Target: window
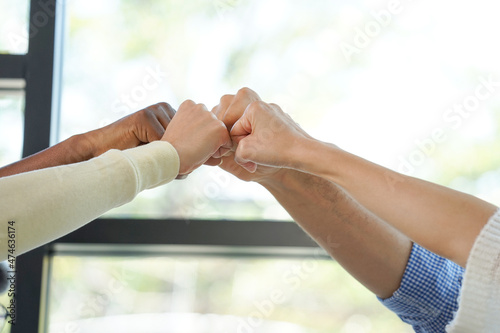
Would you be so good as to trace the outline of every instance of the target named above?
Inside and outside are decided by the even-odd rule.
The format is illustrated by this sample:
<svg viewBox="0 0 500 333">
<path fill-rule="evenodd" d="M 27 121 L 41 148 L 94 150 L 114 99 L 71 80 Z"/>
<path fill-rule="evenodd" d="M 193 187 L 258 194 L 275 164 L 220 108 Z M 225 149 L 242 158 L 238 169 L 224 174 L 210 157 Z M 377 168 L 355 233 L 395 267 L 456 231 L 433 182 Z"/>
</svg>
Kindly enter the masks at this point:
<svg viewBox="0 0 500 333">
<path fill-rule="evenodd" d="M 27 52 L 28 40 L 27 34 L 28 28 L 28 8 L 29 2 L 25 0 L 16 1 L 8 0 L 0 0 L 0 114 L 0 165 L 2 166 L 18 160 L 22 157 L 23 147 L 24 121 L 25 91 L 25 81 L 21 74 L 23 69 L 22 64 L 22 55 Z M 10 301 L 8 293 L 0 295 L 0 303 L 8 306 Z M 10 324 L 7 323 L 4 332 L 10 332 Z"/>
<path fill-rule="evenodd" d="M 20 159 L 22 155 L 23 132 L 24 94 L 22 87 L 24 82 L 8 79 L 0 80 L 0 166 L 7 165 Z M 8 293 L 0 295 L 0 304 L 9 305 L 9 298 Z M 9 323 L 3 331 L 10 332 Z"/>
<path fill-rule="evenodd" d="M 494 18 L 489 16 L 491 4 L 483 2 L 474 6 L 473 25 L 459 25 L 460 13 L 471 13 L 468 5 L 454 5 L 453 13 L 447 12 L 447 7 L 432 5 L 433 10 L 425 12 L 430 3 L 403 3 L 391 15 L 387 1 L 364 2 L 298 1 L 154 1 L 140 2 L 123 0 L 96 5 L 95 1 L 70 1 L 67 10 L 68 31 L 65 47 L 60 139 L 101 126 L 141 108 L 159 101 L 169 102 L 176 108 L 184 99 L 191 98 L 212 108 L 223 94 L 248 86 L 261 93 L 264 99 L 280 104 L 310 133 L 326 141 L 332 142 L 369 159 L 397 170 L 437 181 L 448 181 L 447 151 L 461 149 L 462 145 L 452 140 L 456 132 L 466 133 L 468 142 L 482 142 L 495 133 L 495 101 L 491 96 L 482 101 L 470 117 L 447 112 L 456 103 L 461 103 L 497 66 L 494 45 L 486 41 L 494 39 Z M 255 184 L 243 183 L 215 168 L 202 168 L 185 181 L 141 194 L 134 202 L 117 209 L 107 215 L 124 217 L 242 219 L 248 220 L 271 219 L 291 219 L 266 191 Z M 373 25 L 377 29 L 370 38 L 365 31 Z M 457 23 L 455 32 L 444 21 Z M 471 45 L 464 48 L 464 38 Z"/>
<path fill-rule="evenodd" d="M 20 159 L 22 154 L 23 131 L 24 115 L 24 94 L 23 90 L 16 90 L 23 85 L 23 82 L 2 81 L 0 79 L 0 86 L 3 82 L 3 89 L 0 87 L 0 165 L 7 165 Z"/>
<path fill-rule="evenodd" d="M 0 35 L 0 53 L 19 54 L 26 54 L 28 49 L 28 41 L 29 37 L 28 28 L 28 17 L 29 1 L 25 0 L 0 0 L 0 8 L 2 9 L 0 13 L 0 31 L 2 32 Z"/>
<path fill-rule="evenodd" d="M 26 85 L 0 92 L 0 129 L 6 116 L 21 123 L 25 106 L 23 155 L 28 155 L 68 136 L 102 126 L 138 109 L 163 100 L 177 107 L 187 97 L 211 107 L 218 103 L 218 98 L 245 85 L 255 89 L 266 100 L 279 104 L 313 136 L 328 141 L 385 166 L 474 194 L 496 203 L 500 203 L 498 158 L 500 111 L 498 93 L 500 50 L 494 42 L 500 23 L 496 18 L 498 3 L 482 0 L 471 3 L 419 1 L 371 1 L 197 0 L 193 1 L 79 0 L 32 0 L 29 12 L 26 2 L 0 0 L 0 54 L 0 68 L 0 79 L 26 80 Z M 187 180 L 141 194 L 136 200 L 54 243 L 18 258 L 19 309 L 25 319 L 12 332 L 33 332 L 40 328 L 59 333 L 62 324 L 100 325 L 118 318 L 118 323 L 132 325 L 135 317 L 161 321 L 172 317 L 166 312 L 181 308 L 190 313 L 179 319 L 216 320 L 225 316 L 248 316 L 253 307 L 237 281 L 262 276 L 269 278 L 252 291 L 259 297 L 279 281 L 279 273 L 298 262 L 314 264 L 306 255 L 316 248 L 309 238 L 291 222 L 288 215 L 265 190 L 254 184 L 246 184 L 208 166 L 189 176 Z M 335 298 L 336 286 L 323 280 L 307 279 L 299 293 L 311 303 L 301 303 L 298 308 L 280 307 L 263 326 L 290 320 L 289 332 L 305 332 L 337 329 L 341 332 L 402 331 L 407 328 L 386 311 L 377 314 L 364 306 L 376 303 L 371 295 L 358 286 L 348 294 L 360 305 L 334 323 L 335 318 L 302 320 L 297 312 L 317 314 L 318 303 L 332 313 L 339 303 L 352 301 L 346 296 Z M 71 306 L 101 301 L 114 271 L 126 270 L 138 279 L 94 311 L 104 316 L 91 320 L 91 311 L 81 316 L 71 311 Z M 132 299 L 162 301 L 163 315 L 155 318 L 129 310 Z M 336 263 L 318 259 L 318 269 L 327 274 L 351 281 Z M 4 31 L 15 25 L 19 35 L 29 36 L 29 43 L 13 45 Z M 2 161 L 15 159 L 16 147 L 9 145 L 13 152 L 0 151 Z M 241 255 L 241 247 L 249 248 L 252 256 Z M 219 277 L 228 283 L 223 286 L 216 284 Z M 172 307 L 174 297 L 183 307 Z M 227 299 L 229 285 L 235 296 Z M 205 251 L 191 252 L 193 245 Z M 89 271 L 77 276 L 79 268 Z M 175 282 L 185 278 L 186 286 Z M 87 326 L 93 333 L 99 328 Z"/>
<path fill-rule="evenodd" d="M 171 332 L 197 333 L 202 332 L 294 332 L 298 333 L 347 332 L 404 332 L 405 328 L 398 318 L 389 312 L 369 293 L 353 279 L 344 273 L 337 263 L 312 255 L 308 258 L 298 259 L 252 257 L 252 252 L 232 258 L 210 255 L 211 249 L 203 249 L 202 253 L 178 256 L 172 253 L 157 257 L 88 257 L 59 255 L 53 258 L 51 285 L 49 299 L 49 332 L 53 333 L 69 331 L 94 332 L 116 331 L 129 332 Z M 241 250 L 232 249 L 233 255 L 238 254 Z"/>
</svg>

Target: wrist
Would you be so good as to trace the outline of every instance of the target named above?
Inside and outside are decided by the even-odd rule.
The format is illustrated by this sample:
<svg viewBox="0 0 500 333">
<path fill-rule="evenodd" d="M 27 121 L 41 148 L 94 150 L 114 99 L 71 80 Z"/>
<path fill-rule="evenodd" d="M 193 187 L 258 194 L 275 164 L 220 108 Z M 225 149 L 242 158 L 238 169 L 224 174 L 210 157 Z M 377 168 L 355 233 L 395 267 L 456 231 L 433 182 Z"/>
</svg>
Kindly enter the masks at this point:
<svg viewBox="0 0 500 333">
<path fill-rule="evenodd" d="M 288 169 L 283 169 L 280 173 L 271 179 L 265 179 L 267 180 L 259 183 L 262 186 L 277 198 L 285 196 L 289 198 L 294 197 L 299 200 L 296 202 L 303 202 L 303 200 L 313 201 L 317 203 L 324 199 L 324 192 L 327 188 L 329 193 L 337 193 L 338 188 L 331 182 L 327 180 L 308 173 L 301 172 L 296 170 Z"/>
<path fill-rule="evenodd" d="M 281 170 L 267 177 L 256 181 L 266 188 L 271 187 L 281 187 L 290 185 L 295 183 L 298 178 L 303 179 L 316 176 L 322 177 L 331 178 L 338 168 L 342 157 L 338 155 L 344 151 L 332 144 L 323 142 L 312 138 L 307 138 L 298 141 L 292 145 L 291 149 L 286 150 L 286 167 L 279 169 Z"/>
<path fill-rule="evenodd" d="M 78 134 L 71 137 L 67 140 L 67 156 L 70 156 L 72 163 L 80 162 L 89 160 L 100 155 L 97 149 L 97 145 L 93 138 L 89 131 L 88 133 Z"/>
<path fill-rule="evenodd" d="M 308 187 L 312 178 L 318 178 L 313 175 L 296 170 L 283 168 L 278 172 L 274 174 L 270 177 L 257 181 L 258 183 L 269 191 L 274 194 L 279 193 L 293 193 L 297 191 L 303 191 L 304 187 Z"/>
<path fill-rule="evenodd" d="M 267 189 L 276 187 L 280 187 L 288 181 L 290 177 L 290 174 L 292 174 L 296 172 L 295 170 L 283 168 L 280 168 L 278 171 L 255 180 L 254 181 Z"/>
<path fill-rule="evenodd" d="M 298 141 L 292 145 L 291 149 L 288 150 L 288 155 L 287 159 L 289 163 L 288 167 L 297 170 L 308 173 L 317 174 L 319 169 L 325 164 L 325 156 L 329 154 L 329 150 L 335 150 L 336 146 L 311 138 L 305 138 L 305 139 Z"/>
</svg>

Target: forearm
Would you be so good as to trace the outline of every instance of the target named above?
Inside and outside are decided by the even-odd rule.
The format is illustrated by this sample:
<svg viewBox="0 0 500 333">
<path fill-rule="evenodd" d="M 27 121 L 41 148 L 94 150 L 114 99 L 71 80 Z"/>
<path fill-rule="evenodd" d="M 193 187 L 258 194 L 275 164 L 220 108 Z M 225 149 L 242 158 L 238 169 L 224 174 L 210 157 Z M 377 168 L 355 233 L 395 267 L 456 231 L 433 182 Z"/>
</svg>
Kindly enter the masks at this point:
<svg viewBox="0 0 500 333">
<path fill-rule="evenodd" d="M 30 171 L 38 170 L 61 165 L 65 165 L 89 160 L 95 156 L 94 146 L 90 141 L 86 134 L 81 134 L 70 137 L 66 140 L 44 150 L 19 161 L 6 166 L 0 169 L 0 178 Z"/>
<path fill-rule="evenodd" d="M 302 148 L 300 168 L 313 174 L 323 177 L 336 183 L 347 190 L 353 197 L 375 214 L 395 227 L 414 241 L 434 252 L 464 266 L 476 237 L 497 208 L 493 205 L 474 197 L 445 187 L 411 177 L 402 175 L 341 150 L 334 146 L 316 141 L 310 141 Z"/>
<path fill-rule="evenodd" d="M 165 129 L 175 112 L 167 103 L 159 103 L 136 112 L 104 127 L 81 134 L 75 135 L 66 140 L 13 164 L 4 167 L 0 169 L 0 178 L 26 172 L 57 166 L 71 164 L 86 161 L 102 154 L 111 149 L 116 149 L 123 150 L 131 148 L 157 140 L 161 139 Z"/>
<path fill-rule="evenodd" d="M 179 161 L 177 153 L 172 146 L 164 142 L 155 142 L 145 146 L 123 151 L 113 150 L 102 156 L 86 162 L 29 172 L 0 179 L 0 222 L 5 223 L 12 220 L 15 224 L 17 244 L 16 251 L 20 254 L 51 241 L 72 231 L 95 219 L 107 211 L 130 201 L 142 190 L 154 187 L 171 180 L 179 173 Z M 7 227 L 0 229 L 0 245 L 4 246 L 7 242 Z M 0 261 L 7 258 L 4 250 L 0 255 Z"/>
<path fill-rule="evenodd" d="M 281 173 L 280 178 L 261 182 L 264 187 L 268 189 L 301 227 L 354 277 L 378 296 L 384 298 L 391 296 L 399 287 L 412 245 L 410 240 L 364 208 L 350 197 L 338 186 L 324 179 L 292 170 L 288 170 Z"/>
</svg>

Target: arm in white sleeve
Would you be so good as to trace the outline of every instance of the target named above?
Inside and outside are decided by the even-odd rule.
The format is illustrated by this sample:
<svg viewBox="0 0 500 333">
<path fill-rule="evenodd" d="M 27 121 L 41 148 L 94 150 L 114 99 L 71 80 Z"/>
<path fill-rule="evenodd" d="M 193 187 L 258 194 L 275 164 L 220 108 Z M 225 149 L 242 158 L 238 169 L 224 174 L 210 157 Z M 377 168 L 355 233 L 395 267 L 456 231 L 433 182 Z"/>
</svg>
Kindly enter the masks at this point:
<svg viewBox="0 0 500 333">
<path fill-rule="evenodd" d="M 499 331 L 500 323 L 500 212 L 499 209 L 489 220 L 476 240 L 468 259 L 462 289 L 460 295 L 459 308 L 454 320 L 447 328 L 447 332 L 453 333 L 482 332 L 486 333 Z"/>
<path fill-rule="evenodd" d="M 179 174 L 179 157 L 174 147 L 167 142 L 156 141 L 146 145 L 123 151 L 112 150 L 90 161 L 29 172 L 0 179 L 0 261 L 7 259 L 8 222 L 13 221 L 16 238 L 16 256 L 60 237 L 77 229 L 111 209 L 129 202 L 141 191 L 169 182 Z"/>
</svg>

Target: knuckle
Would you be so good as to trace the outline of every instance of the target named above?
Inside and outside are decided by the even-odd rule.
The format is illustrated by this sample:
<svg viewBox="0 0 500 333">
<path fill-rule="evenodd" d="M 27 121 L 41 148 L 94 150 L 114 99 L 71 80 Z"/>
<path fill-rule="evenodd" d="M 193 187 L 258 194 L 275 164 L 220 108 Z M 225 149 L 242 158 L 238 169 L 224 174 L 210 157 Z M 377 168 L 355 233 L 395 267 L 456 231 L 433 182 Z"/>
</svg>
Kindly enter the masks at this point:
<svg viewBox="0 0 500 333">
<path fill-rule="evenodd" d="M 235 96 L 230 94 L 225 94 L 227 95 L 223 95 L 220 99 L 220 104 L 230 104 L 232 100 L 233 100 Z"/>
<path fill-rule="evenodd" d="M 150 106 L 148 107 L 143 109 L 139 111 L 138 110 L 138 115 L 142 117 L 148 118 L 148 119 L 154 116 L 154 106 Z"/>
<path fill-rule="evenodd" d="M 208 110 L 204 104 L 200 103 L 199 103 L 195 105 L 196 109 L 200 110 L 201 111 L 208 111 Z"/>
<path fill-rule="evenodd" d="M 210 112 L 210 114 L 209 112 L 206 116 L 205 114 L 205 117 L 208 117 L 210 121 L 211 120 L 214 120 L 219 122 L 220 120 L 215 114 Z"/>
<path fill-rule="evenodd" d="M 169 103 L 163 102 L 159 102 L 161 103 L 157 103 L 156 105 L 158 108 L 163 110 L 166 111 L 170 109 L 173 109 Z"/>
<path fill-rule="evenodd" d="M 244 95 L 251 95 L 256 93 L 251 89 L 247 87 L 243 87 L 239 89 L 237 93 L 237 96 Z"/>
<path fill-rule="evenodd" d="M 228 113 L 224 116 L 222 120 L 226 124 L 226 128 L 228 128 L 232 127 L 237 120 L 241 117 L 241 114 L 231 112 L 233 113 Z"/>
<path fill-rule="evenodd" d="M 226 126 L 223 122 L 219 121 L 217 121 L 217 125 L 218 131 L 222 134 L 226 134 L 228 131 Z"/>
<path fill-rule="evenodd" d="M 250 142 L 246 140 L 242 140 L 239 145 L 239 156 L 245 160 L 249 160 L 255 157 L 255 146 Z"/>
<path fill-rule="evenodd" d="M 218 134 L 224 133 L 222 132 L 224 131 L 228 132 L 225 126 L 224 123 L 217 119 L 210 119 L 211 124 L 210 128 L 215 132 Z"/>
<path fill-rule="evenodd" d="M 243 155 L 246 154 L 250 147 L 251 146 L 249 140 L 241 140 L 238 145 L 238 149 Z"/>
<path fill-rule="evenodd" d="M 195 105 L 195 102 L 192 100 L 188 99 L 184 101 L 181 105 L 181 107 L 186 107 Z"/>
<path fill-rule="evenodd" d="M 260 101 L 254 101 L 249 104 L 248 109 L 252 112 L 256 112 L 257 110 L 265 108 L 267 104 L 265 102 L 258 100 Z"/>
<path fill-rule="evenodd" d="M 211 112 L 217 116 L 221 115 L 220 114 L 220 105 L 217 105 L 213 107 L 211 111 Z"/>
</svg>

